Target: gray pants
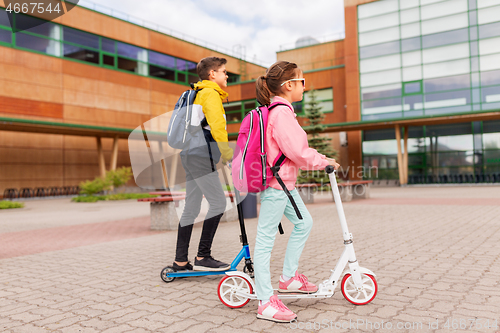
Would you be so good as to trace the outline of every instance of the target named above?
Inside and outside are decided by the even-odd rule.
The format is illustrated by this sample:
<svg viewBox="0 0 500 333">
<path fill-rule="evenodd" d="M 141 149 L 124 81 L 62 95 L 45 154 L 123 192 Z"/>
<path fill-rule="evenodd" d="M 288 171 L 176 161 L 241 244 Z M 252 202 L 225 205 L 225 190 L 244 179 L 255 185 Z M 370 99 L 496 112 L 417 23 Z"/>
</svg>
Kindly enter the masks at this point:
<svg viewBox="0 0 500 333">
<path fill-rule="evenodd" d="M 181 156 L 181 161 L 186 173 L 186 203 L 179 223 L 175 261 L 182 262 L 188 261 L 188 250 L 194 222 L 200 212 L 203 195 L 209 203 L 209 210 L 205 218 L 198 248 L 198 257 L 207 257 L 211 255 L 211 250 L 212 242 L 220 220 L 226 208 L 226 201 L 224 192 L 221 184 L 219 180 L 218 172 L 212 168 L 212 162 L 207 158 L 203 158 L 189 155 L 187 156 Z"/>
</svg>

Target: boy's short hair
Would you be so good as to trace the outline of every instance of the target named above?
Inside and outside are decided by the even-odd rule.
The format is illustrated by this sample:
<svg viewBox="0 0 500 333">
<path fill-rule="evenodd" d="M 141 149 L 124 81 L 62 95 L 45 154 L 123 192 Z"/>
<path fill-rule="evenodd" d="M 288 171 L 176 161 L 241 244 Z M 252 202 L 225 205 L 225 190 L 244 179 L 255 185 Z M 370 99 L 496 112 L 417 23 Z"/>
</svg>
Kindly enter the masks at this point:
<svg viewBox="0 0 500 333">
<path fill-rule="evenodd" d="M 227 61 L 225 58 L 213 57 L 207 57 L 199 61 L 197 68 L 197 72 L 199 76 L 202 80 L 208 80 L 209 76 L 211 70 L 217 70 L 221 67 L 227 63 Z"/>
</svg>

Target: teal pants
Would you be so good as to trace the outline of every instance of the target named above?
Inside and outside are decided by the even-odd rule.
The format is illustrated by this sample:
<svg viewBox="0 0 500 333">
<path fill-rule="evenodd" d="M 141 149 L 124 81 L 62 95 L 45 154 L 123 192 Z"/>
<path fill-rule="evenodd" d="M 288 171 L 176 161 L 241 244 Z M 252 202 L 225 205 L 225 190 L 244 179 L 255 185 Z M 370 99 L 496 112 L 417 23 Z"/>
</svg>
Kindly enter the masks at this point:
<svg viewBox="0 0 500 333">
<path fill-rule="evenodd" d="M 311 216 L 296 189 L 290 191 L 301 213 L 303 220 L 299 219 L 289 199 L 283 191 L 270 187 L 261 193 L 261 202 L 254 255 L 254 260 L 256 293 L 258 300 L 268 300 L 273 294 L 270 272 L 270 258 L 279 224 L 282 218 L 283 214 L 294 224 L 287 246 L 283 269 L 283 274 L 290 277 L 293 277 L 298 268 L 299 260 L 302 252 L 311 230 L 313 222 Z"/>
</svg>

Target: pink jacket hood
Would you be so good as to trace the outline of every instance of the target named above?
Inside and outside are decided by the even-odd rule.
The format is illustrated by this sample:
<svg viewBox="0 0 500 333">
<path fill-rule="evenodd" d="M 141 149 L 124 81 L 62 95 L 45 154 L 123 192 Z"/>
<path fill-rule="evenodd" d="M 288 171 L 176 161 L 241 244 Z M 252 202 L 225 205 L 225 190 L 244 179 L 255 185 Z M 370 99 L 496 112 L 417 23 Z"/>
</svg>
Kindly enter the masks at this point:
<svg viewBox="0 0 500 333">
<path fill-rule="evenodd" d="M 289 106 L 278 106 L 270 111 L 266 131 L 266 139 L 265 146 L 268 156 L 267 160 L 270 165 L 275 161 L 280 151 L 284 153 L 287 158 L 284 164 L 280 169 L 279 174 L 286 186 L 288 190 L 293 190 L 299 173 L 299 169 L 308 170 L 316 170 L 325 168 L 330 163 L 326 160 L 326 156 L 319 153 L 314 149 L 309 147 L 307 135 L 298 122 L 292 105 L 285 99 L 276 95 L 272 102 L 277 102 L 285 104 Z M 281 187 L 274 177 L 270 183 L 271 187 L 281 190 Z"/>
</svg>

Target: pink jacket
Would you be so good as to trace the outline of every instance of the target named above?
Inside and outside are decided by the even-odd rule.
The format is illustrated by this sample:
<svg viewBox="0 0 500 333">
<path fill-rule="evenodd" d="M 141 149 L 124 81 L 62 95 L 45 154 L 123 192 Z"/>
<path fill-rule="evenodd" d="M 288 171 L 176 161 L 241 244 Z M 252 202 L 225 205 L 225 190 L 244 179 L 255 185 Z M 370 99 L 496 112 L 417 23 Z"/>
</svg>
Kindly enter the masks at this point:
<svg viewBox="0 0 500 333">
<path fill-rule="evenodd" d="M 280 151 L 284 153 L 287 158 L 284 164 L 280 169 L 279 174 L 286 186 L 288 190 L 293 190 L 299 173 L 299 169 L 308 170 L 314 170 L 323 169 L 329 164 L 325 155 L 320 154 L 314 149 L 308 146 L 307 134 L 301 127 L 296 119 L 296 115 L 290 103 L 282 97 L 275 96 L 272 102 L 280 102 L 288 105 L 292 108 L 285 106 L 277 106 L 269 112 L 265 146 L 268 156 L 267 161 L 272 166 Z M 281 190 L 282 189 L 277 180 L 273 178 L 270 183 L 270 187 Z"/>
</svg>

